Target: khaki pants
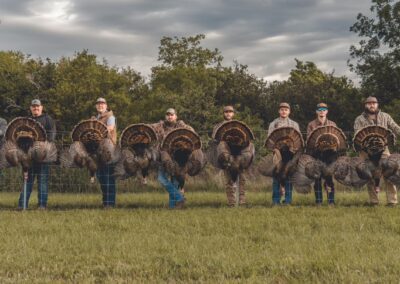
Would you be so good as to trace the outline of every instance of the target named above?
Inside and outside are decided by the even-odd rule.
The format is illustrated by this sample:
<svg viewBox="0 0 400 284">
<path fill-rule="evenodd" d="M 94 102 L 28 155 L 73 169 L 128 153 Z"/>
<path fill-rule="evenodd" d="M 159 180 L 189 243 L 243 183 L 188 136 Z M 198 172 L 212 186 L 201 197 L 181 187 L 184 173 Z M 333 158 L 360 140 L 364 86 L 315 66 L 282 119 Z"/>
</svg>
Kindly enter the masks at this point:
<svg viewBox="0 0 400 284">
<path fill-rule="evenodd" d="M 392 183 L 384 179 L 385 183 L 386 196 L 388 205 L 389 204 L 396 204 L 398 203 L 397 196 L 397 190 L 396 186 Z M 371 204 L 378 204 L 379 202 L 378 194 L 375 190 L 375 185 L 373 181 L 371 181 L 367 184 L 369 196 L 369 200 Z M 390 155 L 389 149 L 387 148 L 386 148 L 382 155 L 382 158 L 387 157 Z M 361 151 L 359 156 L 363 159 L 366 159 L 368 156 L 367 152 Z"/>
<path fill-rule="evenodd" d="M 226 182 L 226 192 L 228 204 L 230 206 L 234 206 L 236 202 L 236 197 L 234 183 L 228 171 L 224 171 Z M 239 204 L 243 205 L 246 203 L 245 196 L 245 191 L 244 187 L 245 183 L 245 178 L 243 173 L 242 172 L 239 176 Z"/>
</svg>

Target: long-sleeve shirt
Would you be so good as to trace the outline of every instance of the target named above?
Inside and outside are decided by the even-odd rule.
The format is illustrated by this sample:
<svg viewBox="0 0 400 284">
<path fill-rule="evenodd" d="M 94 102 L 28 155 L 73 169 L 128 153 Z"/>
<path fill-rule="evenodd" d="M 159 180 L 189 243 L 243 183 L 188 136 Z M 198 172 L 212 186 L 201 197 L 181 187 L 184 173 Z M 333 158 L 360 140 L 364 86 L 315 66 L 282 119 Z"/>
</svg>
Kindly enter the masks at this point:
<svg viewBox="0 0 400 284">
<path fill-rule="evenodd" d="M 281 118 L 279 117 L 270 123 L 268 130 L 268 135 L 267 133 L 268 137 L 274 129 L 281 127 L 292 127 L 299 131 L 300 132 L 299 124 L 289 118 Z"/>
<path fill-rule="evenodd" d="M 381 111 L 379 111 L 375 116 L 371 116 L 367 113 L 365 112 L 361 114 L 361 115 L 357 117 L 354 123 L 354 131 L 356 132 L 361 129 L 367 126 L 375 125 L 384 127 L 385 128 L 389 129 L 394 132 L 396 136 L 400 136 L 400 127 L 393 119 L 389 114 Z"/>
<path fill-rule="evenodd" d="M 337 126 L 336 123 L 330 120 L 326 119 L 324 123 L 321 123 L 319 119 L 317 117 L 316 119 L 310 122 L 307 127 L 307 137 L 311 134 L 313 130 L 319 127 L 324 126 Z"/>
</svg>

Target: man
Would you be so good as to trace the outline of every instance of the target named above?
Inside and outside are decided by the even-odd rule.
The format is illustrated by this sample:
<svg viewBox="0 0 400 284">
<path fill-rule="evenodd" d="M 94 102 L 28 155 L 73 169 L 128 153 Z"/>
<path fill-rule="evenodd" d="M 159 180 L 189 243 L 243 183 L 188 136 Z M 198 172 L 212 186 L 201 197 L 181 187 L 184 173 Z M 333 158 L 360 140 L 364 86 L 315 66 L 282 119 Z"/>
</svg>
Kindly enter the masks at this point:
<svg viewBox="0 0 400 284">
<path fill-rule="evenodd" d="M 279 117 L 270 123 L 268 130 L 268 137 L 274 129 L 282 127 L 291 127 L 295 129 L 300 132 L 300 129 L 298 123 L 290 119 L 289 116 L 291 112 L 291 109 L 289 104 L 285 102 L 281 102 L 279 106 Z M 285 186 L 281 188 L 279 181 L 275 178 L 273 178 L 273 186 L 272 201 L 274 205 L 279 205 L 281 201 L 281 195 L 285 196 L 283 203 L 286 204 L 291 204 L 292 200 L 292 191 L 293 187 L 291 182 L 288 178 L 285 182 Z"/>
<path fill-rule="evenodd" d="M 164 188 L 165 188 L 169 195 L 169 209 L 183 209 L 185 201 L 184 194 L 184 190 L 179 188 L 178 181 L 174 176 L 169 176 L 163 166 L 160 166 L 158 174 L 158 180 Z M 193 128 L 185 124 L 182 120 L 178 120 L 177 114 L 174 108 L 170 108 L 166 110 L 165 120 L 155 123 L 151 125 L 155 130 L 157 134 L 158 140 L 161 142 L 167 134 L 169 132 L 174 129 L 184 127 L 194 131 Z"/>
<path fill-rule="evenodd" d="M 37 177 L 38 187 L 38 203 L 39 209 L 47 209 L 48 193 L 49 165 L 46 163 L 33 163 L 31 168 L 28 171 L 28 175 L 26 191 L 26 202 L 25 206 L 28 207 L 29 200 L 33 187 L 35 177 Z M 43 126 L 46 131 L 48 141 L 52 143 L 55 139 L 56 133 L 56 128 L 54 120 L 46 113 L 43 110 L 43 105 L 39 99 L 32 100 L 30 108 L 31 114 L 30 118 L 31 118 L 39 122 Z M 19 209 L 23 209 L 24 201 L 23 191 L 20 194 L 18 205 Z"/>
<path fill-rule="evenodd" d="M 236 198 L 235 193 L 235 189 L 234 187 L 235 181 L 233 180 L 229 170 L 225 168 L 224 173 L 226 181 L 226 191 L 228 206 L 230 207 L 234 207 Z M 213 134 L 215 132 L 217 128 L 227 121 L 232 121 L 234 117 L 235 113 L 233 106 L 225 106 L 223 109 L 223 117 L 224 121 L 221 122 L 216 125 L 213 130 Z M 244 205 L 246 204 L 245 195 L 245 191 L 244 187 L 245 183 L 245 178 L 243 173 L 240 173 L 238 177 L 239 181 L 239 205 Z"/>
<path fill-rule="evenodd" d="M 307 137 L 317 128 L 323 126 L 336 126 L 336 123 L 332 121 L 327 119 L 328 112 L 328 108 L 327 104 L 323 103 L 318 103 L 316 111 L 316 119 L 312 121 L 308 124 L 307 131 Z M 324 186 L 327 193 L 328 204 L 333 205 L 334 203 L 334 185 L 332 177 L 325 180 Z M 315 198 L 317 205 L 321 205 L 323 200 L 322 187 L 322 178 L 316 180 L 314 184 Z"/>
<path fill-rule="evenodd" d="M 7 121 L 5 119 L 1 118 L 0 119 L 0 148 L 3 143 L 5 134 L 7 127 Z"/>
<path fill-rule="evenodd" d="M 379 110 L 379 106 L 378 101 L 376 97 L 370 96 L 364 102 L 365 107 L 364 111 L 361 115 L 357 117 L 354 123 L 354 131 L 356 132 L 361 129 L 367 126 L 374 125 L 380 126 L 389 129 L 394 132 L 395 135 L 400 136 L 400 126 L 394 121 L 390 115 Z M 397 190 L 394 184 L 386 180 L 387 191 L 386 189 L 387 202 L 389 206 L 394 206 L 398 203 L 397 198 Z M 368 187 L 369 197 L 371 205 L 377 205 L 379 202 L 378 194 L 380 190 L 379 186 L 375 186 L 374 182 L 369 182 Z M 382 155 L 382 158 L 391 155 L 387 146 Z M 366 159 L 368 156 L 365 151 L 360 152 L 360 157 Z"/>
<path fill-rule="evenodd" d="M 99 181 L 101 187 L 102 193 L 102 200 L 104 208 L 110 208 L 115 207 L 116 197 L 116 184 L 114 174 L 114 165 L 110 164 L 102 166 L 98 169 L 96 175 Z M 104 123 L 107 127 L 109 133 L 109 137 L 115 145 L 117 141 L 117 132 L 116 119 L 112 111 L 108 110 L 107 101 L 103 98 L 98 98 L 96 101 L 96 106 L 97 114 L 95 118 L 100 121 Z"/>
<path fill-rule="evenodd" d="M 7 121 L 5 119 L 1 118 L 0 119 L 0 148 L 1 148 L 4 142 L 4 138 L 7 127 Z M 0 169 L 0 171 L 0 176 L 2 173 Z"/>
<path fill-rule="evenodd" d="M 0 140 L 2 140 L 5 134 L 7 127 L 7 121 L 5 119 L 1 118 L 0 119 Z"/>
</svg>

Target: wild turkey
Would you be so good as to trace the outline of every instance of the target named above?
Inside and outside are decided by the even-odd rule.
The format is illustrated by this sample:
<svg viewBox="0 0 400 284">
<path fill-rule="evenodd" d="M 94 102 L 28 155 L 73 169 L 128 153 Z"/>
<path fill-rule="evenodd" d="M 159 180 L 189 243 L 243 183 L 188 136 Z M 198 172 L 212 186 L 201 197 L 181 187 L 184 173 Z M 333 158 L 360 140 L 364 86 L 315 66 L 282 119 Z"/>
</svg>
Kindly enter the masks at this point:
<svg viewBox="0 0 400 284">
<path fill-rule="evenodd" d="M 381 165 L 382 170 L 382 174 L 384 178 L 397 186 L 400 186 L 400 154 L 396 153 L 394 153 L 389 156 L 389 157 L 382 159 L 380 163 Z"/>
<path fill-rule="evenodd" d="M 57 159 L 57 149 L 54 143 L 47 141 L 46 131 L 42 125 L 34 119 L 25 117 L 17 117 L 8 124 L 5 134 L 5 142 L 1 149 L 0 168 L 13 167 L 21 165 L 24 172 L 26 172 L 32 165 L 32 163 L 46 163 L 55 162 Z"/>
<path fill-rule="evenodd" d="M 368 180 L 361 178 L 357 172 L 357 166 L 361 164 L 364 160 L 360 157 L 356 157 L 340 156 L 337 160 L 333 165 L 333 169 L 332 170 L 334 179 L 340 183 L 346 186 L 353 187 L 361 187 L 365 185 L 368 181 Z"/>
<path fill-rule="evenodd" d="M 293 181 L 296 191 L 303 193 L 307 193 L 311 191 L 311 184 L 322 177 L 327 181 L 332 182 L 333 170 L 336 162 L 338 158 L 346 153 L 347 146 L 346 137 L 342 130 L 335 126 L 322 126 L 313 130 L 307 138 L 305 154 L 301 156 L 295 173 L 293 176 Z"/>
<path fill-rule="evenodd" d="M 226 121 L 217 126 L 213 131 L 211 144 L 207 153 L 208 159 L 216 168 L 223 169 L 228 171 L 233 181 L 236 181 L 239 174 L 248 168 L 249 168 L 253 161 L 255 152 L 254 146 L 252 142 L 254 139 L 254 135 L 250 128 L 243 122 L 236 120 L 229 121 Z"/>
<path fill-rule="evenodd" d="M 336 180 L 346 185 L 355 186 L 360 186 L 364 185 L 370 181 L 374 182 L 375 186 L 379 186 L 380 179 L 382 175 L 382 170 L 381 161 L 382 155 L 386 147 L 393 146 L 395 141 L 395 138 L 393 134 L 390 130 L 383 127 L 374 125 L 365 127 L 356 132 L 353 139 L 353 146 L 356 151 L 366 153 L 367 159 L 358 157 L 340 159 L 335 163 L 334 170 L 334 176 Z M 389 172 L 389 168 L 387 168 L 387 172 Z"/>
<path fill-rule="evenodd" d="M 280 127 L 273 130 L 267 138 L 264 145 L 269 150 L 273 152 L 262 158 L 258 166 L 258 169 L 260 173 L 266 176 L 275 177 L 279 182 L 282 187 L 284 187 L 285 180 L 289 179 L 295 173 L 300 157 L 304 150 L 304 141 L 300 132 L 292 127 Z"/>
<path fill-rule="evenodd" d="M 200 138 L 197 133 L 187 128 L 176 128 L 168 133 L 164 138 L 161 144 L 160 150 L 161 162 L 167 173 L 176 178 L 181 189 L 184 186 L 186 174 L 193 176 L 197 175 L 205 165 L 206 160 L 201 149 L 202 145 Z"/>
<path fill-rule="evenodd" d="M 139 170 L 144 178 L 148 175 L 150 167 L 156 163 L 158 154 L 156 147 L 157 141 L 157 134 L 151 126 L 144 124 L 132 124 L 123 130 L 120 141 L 120 146 L 122 153 L 120 161 L 117 164 L 115 168 L 115 175 L 122 179 L 135 175 Z"/>
<path fill-rule="evenodd" d="M 98 168 L 103 165 L 115 163 L 120 159 L 120 150 L 112 141 L 109 137 L 109 133 L 106 125 L 98 120 L 92 119 L 88 120 L 84 120 L 78 123 L 73 129 L 71 134 L 72 142 L 71 146 L 67 150 L 63 152 L 60 158 L 61 164 L 64 167 L 68 168 L 73 167 L 77 167 L 81 168 L 86 167 L 89 171 L 92 183 L 94 180 L 94 176 Z"/>
</svg>

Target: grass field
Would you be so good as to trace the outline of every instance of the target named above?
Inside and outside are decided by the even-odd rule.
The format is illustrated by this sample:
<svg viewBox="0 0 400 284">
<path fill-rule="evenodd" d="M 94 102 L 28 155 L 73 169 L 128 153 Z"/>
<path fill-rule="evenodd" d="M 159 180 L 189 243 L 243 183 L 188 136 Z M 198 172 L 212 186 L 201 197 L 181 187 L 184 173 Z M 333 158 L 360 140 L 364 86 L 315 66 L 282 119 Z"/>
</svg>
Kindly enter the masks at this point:
<svg viewBox="0 0 400 284">
<path fill-rule="evenodd" d="M 0 193 L 0 283 L 28 282 L 32 283 L 55 282 L 223 282 L 280 283 L 295 282 L 398 283 L 400 278 L 400 208 L 376 207 L 363 206 L 367 199 L 366 192 L 351 193 L 341 192 L 337 194 L 337 207 L 331 208 L 326 206 L 318 207 L 313 206 L 313 196 L 294 195 L 294 204 L 289 207 L 271 207 L 271 194 L 263 192 L 249 192 L 248 197 L 250 208 L 225 208 L 225 195 L 221 192 L 192 192 L 187 194 L 188 206 L 187 210 L 177 211 L 167 209 L 167 195 L 162 191 L 118 194 L 118 208 L 104 211 L 100 206 L 100 194 L 50 194 L 49 199 L 49 210 L 43 211 L 32 209 L 25 212 L 15 211 L 18 193 Z M 35 209 L 36 198 L 31 203 Z"/>
</svg>

